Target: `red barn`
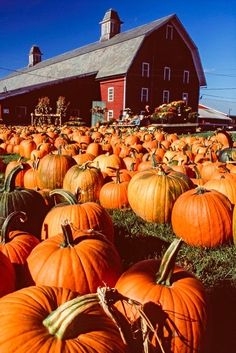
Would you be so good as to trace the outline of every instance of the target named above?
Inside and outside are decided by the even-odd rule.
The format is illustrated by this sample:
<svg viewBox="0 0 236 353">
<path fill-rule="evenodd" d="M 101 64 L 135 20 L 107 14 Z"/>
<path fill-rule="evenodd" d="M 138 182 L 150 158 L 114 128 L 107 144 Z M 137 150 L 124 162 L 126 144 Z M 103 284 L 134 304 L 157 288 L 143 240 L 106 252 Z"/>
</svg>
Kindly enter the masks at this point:
<svg viewBox="0 0 236 353">
<path fill-rule="evenodd" d="M 91 124 L 91 109 L 95 101 L 106 107 L 107 112 L 106 119 L 118 118 L 120 111 L 128 107 L 136 113 L 142 110 L 147 103 L 154 108 L 163 103 L 175 100 L 183 100 L 197 112 L 200 87 L 206 85 L 205 78 L 197 48 L 177 16 L 174 14 L 124 32 L 120 31 L 122 23 L 116 11 L 109 9 L 100 23 L 101 31 L 100 39 L 96 42 L 43 61 L 40 48 L 36 46 L 32 47 L 29 54 L 29 63 L 27 67 L 0 80 L 0 117 L 5 123 L 24 124 L 30 123 L 30 115 L 33 111 L 40 97 L 47 96 L 52 104 L 53 108 L 58 97 L 63 96 L 70 102 L 69 115 L 79 115 L 87 124 Z"/>
</svg>

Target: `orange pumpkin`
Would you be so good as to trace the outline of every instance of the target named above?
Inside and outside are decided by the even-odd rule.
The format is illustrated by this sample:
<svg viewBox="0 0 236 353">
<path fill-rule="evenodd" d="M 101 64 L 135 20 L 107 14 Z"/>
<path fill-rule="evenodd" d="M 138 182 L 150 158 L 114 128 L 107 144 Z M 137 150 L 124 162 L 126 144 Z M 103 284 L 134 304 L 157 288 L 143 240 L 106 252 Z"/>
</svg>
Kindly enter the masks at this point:
<svg viewBox="0 0 236 353">
<path fill-rule="evenodd" d="M 180 195 L 173 206 L 171 217 L 171 223 L 175 234 L 184 240 L 187 244 L 195 246 L 212 247 L 216 247 L 229 242 L 232 241 L 232 214 L 233 208 L 231 203 L 227 197 L 221 193 L 215 190 L 208 190 L 203 187 L 199 187 L 185 192 Z"/>
<path fill-rule="evenodd" d="M 162 260 L 152 259 L 140 261 L 131 266 L 127 271 L 123 272 L 117 282 L 115 287 L 122 295 L 142 304 L 143 312 L 142 317 L 146 316 L 148 323 L 144 337 L 147 352 L 158 352 L 187 353 L 200 352 L 203 348 L 206 331 L 207 308 L 205 291 L 203 286 L 199 280 L 179 266 L 175 265 L 175 261 L 181 241 L 176 239 L 168 248 Z M 128 305 L 117 303 L 118 308 L 134 324 L 138 321 L 139 317 L 136 307 L 131 301 Z M 149 330 L 152 324 L 154 331 Z"/>
<path fill-rule="evenodd" d="M 78 296 L 78 294 L 67 289 L 45 286 L 34 286 L 25 288 L 6 296 L 0 300 L 1 319 L 0 324 L 0 351 L 6 353 L 33 353 L 37 352 L 46 353 L 77 353 L 81 352 L 92 353 L 128 353 L 127 347 L 122 340 L 119 330 L 111 318 L 108 317 L 101 306 L 98 302 L 92 303 L 83 296 Z M 70 311 L 72 305 L 75 310 Z M 62 315 L 65 319 L 61 320 Z M 14 330 L 14 337 L 12 334 Z"/>
<path fill-rule="evenodd" d="M 79 293 L 84 294 L 97 291 L 97 287 L 106 283 L 107 286 L 113 287 L 120 275 L 122 268 L 121 259 L 114 245 L 103 235 L 94 231 L 79 231 L 72 227 L 68 224 L 62 224 L 62 232 L 39 243 L 32 251 L 27 260 L 27 267 L 28 273 L 26 276 L 28 284 L 45 285 L 68 288 Z"/>
</svg>

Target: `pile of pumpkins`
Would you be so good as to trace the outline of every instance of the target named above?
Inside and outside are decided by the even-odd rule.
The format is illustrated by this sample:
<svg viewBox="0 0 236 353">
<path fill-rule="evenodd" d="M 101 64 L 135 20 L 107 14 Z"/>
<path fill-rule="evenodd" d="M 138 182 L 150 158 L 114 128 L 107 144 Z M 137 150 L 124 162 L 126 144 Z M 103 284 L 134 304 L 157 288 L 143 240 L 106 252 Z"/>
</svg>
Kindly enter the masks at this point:
<svg viewBox="0 0 236 353">
<path fill-rule="evenodd" d="M 0 300 L 1 319 L 0 324 L 0 351 L 10 353 L 61 352 L 137 353 L 141 352 L 184 353 L 201 352 L 205 343 L 207 323 L 207 308 L 205 290 L 198 279 L 174 263 L 182 241 L 194 246 L 214 247 L 233 242 L 233 235 L 236 231 L 234 209 L 236 198 L 236 179 L 235 168 L 232 162 L 233 141 L 228 133 L 219 130 L 209 138 L 199 137 L 190 135 L 182 137 L 151 128 L 135 129 L 120 129 L 104 126 L 96 128 L 63 126 L 60 130 L 51 126 L 29 127 L 3 128 L 0 132 L 2 154 L 11 153 L 19 154 L 20 158 L 2 167 L 4 171 L 4 182 L 0 192 L 0 218 L 1 230 L 0 259 L 1 263 Z M 107 210 L 116 208 L 131 209 L 147 222 L 170 223 L 177 237 L 166 251 L 161 261 L 152 259 L 138 262 L 125 271 L 122 267 L 122 260 L 115 246 L 113 221 Z M 221 161 L 219 156 L 229 148 L 231 154 L 226 161 Z"/>
</svg>

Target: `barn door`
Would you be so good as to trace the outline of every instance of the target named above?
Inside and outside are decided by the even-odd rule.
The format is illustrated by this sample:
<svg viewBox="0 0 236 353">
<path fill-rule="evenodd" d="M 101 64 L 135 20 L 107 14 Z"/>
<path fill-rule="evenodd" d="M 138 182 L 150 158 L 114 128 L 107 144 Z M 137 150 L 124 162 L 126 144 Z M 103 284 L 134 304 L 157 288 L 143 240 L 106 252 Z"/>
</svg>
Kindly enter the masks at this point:
<svg viewBox="0 0 236 353">
<path fill-rule="evenodd" d="M 97 122 L 101 122 L 105 121 L 105 114 L 106 106 L 106 102 L 102 101 L 93 101 L 92 104 L 92 115 L 91 126 L 95 126 Z"/>
</svg>

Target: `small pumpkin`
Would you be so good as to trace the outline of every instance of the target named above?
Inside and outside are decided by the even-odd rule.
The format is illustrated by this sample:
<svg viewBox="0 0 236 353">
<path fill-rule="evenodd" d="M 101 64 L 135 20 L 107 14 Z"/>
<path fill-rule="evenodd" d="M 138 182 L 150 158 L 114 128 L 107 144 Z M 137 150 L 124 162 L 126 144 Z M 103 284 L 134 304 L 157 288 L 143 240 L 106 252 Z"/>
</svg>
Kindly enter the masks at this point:
<svg viewBox="0 0 236 353">
<path fill-rule="evenodd" d="M 108 182 L 103 185 L 100 191 L 99 198 L 100 203 L 104 208 L 111 209 L 122 208 L 126 208 L 129 206 L 128 195 L 128 189 L 129 181 L 120 181 L 120 173 L 119 169 L 116 169 L 116 179 L 113 181 Z"/>
<path fill-rule="evenodd" d="M 24 267 L 27 258 L 30 253 L 35 246 L 39 243 L 39 239 L 30 233 L 15 229 L 16 230 L 11 230 L 11 226 L 13 222 L 20 220 L 21 222 L 25 222 L 27 218 L 25 212 L 15 211 L 10 214 L 4 221 L 1 231 L 0 251 L 7 256 L 12 264 L 13 264 L 16 275 L 16 290 L 24 286 Z"/>
</svg>

